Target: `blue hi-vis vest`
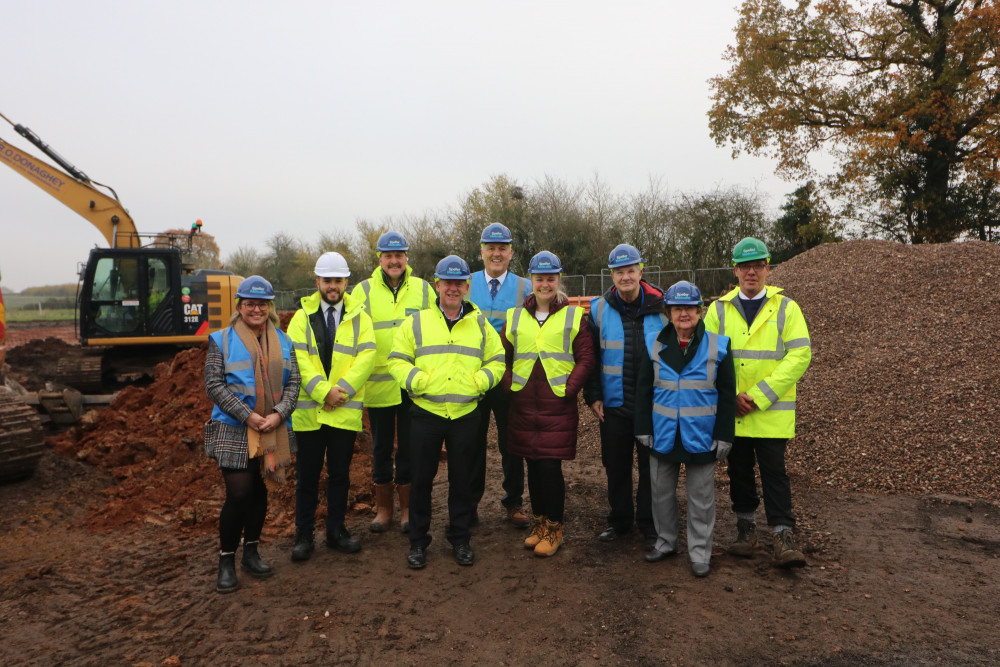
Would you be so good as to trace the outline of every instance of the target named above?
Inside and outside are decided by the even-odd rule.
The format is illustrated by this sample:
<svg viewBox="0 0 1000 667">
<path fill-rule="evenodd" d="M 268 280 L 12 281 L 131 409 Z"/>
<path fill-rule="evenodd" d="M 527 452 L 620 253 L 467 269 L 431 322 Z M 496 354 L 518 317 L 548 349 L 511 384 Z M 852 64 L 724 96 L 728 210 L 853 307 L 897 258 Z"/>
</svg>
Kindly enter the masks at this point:
<svg viewBox="0 0 1000 667">
<path fill-rule="evenodd" d="M 605 407 L 620 407 L 624 405 L 623 375 L 624 357 L 624 329 L 620 312 L 606 302 L 603 296 L 591 300 L 591 313 L 600 335 L 601 384 L 603 393 L 603 403 Z M 663 327 L 670 322 L 664 314 L 649 313 L 643 316 L 643 332 L 647 347 L 651 345 Z M 633 354 L 642 354 L 643 350 L 635 350 Z"/>
<path fill-rule="evenodd" d="M 225 375 L 227 387 L 235 394 L 252 410 L 256 403 L 256 384 L 251 355 L 232 327 L 227 328 L 211 333 L 210 338 L 219 346 L 225 361 Z M 282 330 L 276 330 L 280 341 L 283 364 L 282 386 L 286 385 L 290 376 L 292 348 L 292 342 Z M 236 426 L 244 425 L 215 405 L 211 416 L 212 420 Z M 291 420 L 287 420 L 287 428 L 291 431 Z"/>
<path fill-rule="evenodd" d="M 729 343 L 728 337 L 706 332 L 693 357 L 680 374 L 661 359 L 660 355 L 663 345 L 658 339 L 647 345 L 654 368 L 653 409 L 653 450 L 662 453 L 668 453 L 673 449 L 679 428 L 683 449 L 692 454 L 711 452 L 718 402 L 718 393 L 716 381 L 719 364 L 726 356 Z"/>
<path fill-rule="evenodd" d="M 509 272 L 500 286 L 495 298 L 491 298 L 487 275 L 483 270 L 472 275 L 469 300 L 477 306 L 493 327 L 499 334 L 505 322 L 507 310 L 521 306 L 527 294 L 531 292 L 531 286 L 529 280 Z"/>
</svg>

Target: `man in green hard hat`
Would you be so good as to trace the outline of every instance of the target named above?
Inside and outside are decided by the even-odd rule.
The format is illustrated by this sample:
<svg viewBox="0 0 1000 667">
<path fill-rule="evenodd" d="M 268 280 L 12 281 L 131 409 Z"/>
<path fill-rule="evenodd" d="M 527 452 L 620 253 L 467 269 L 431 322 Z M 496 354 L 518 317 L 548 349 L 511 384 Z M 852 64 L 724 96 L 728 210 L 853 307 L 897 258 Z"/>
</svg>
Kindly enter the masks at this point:
<svg viewBox="0 0 1000 667">
<path fill-rule="evenodd" d="M 781 567 L 804 567 L 805 561 L 795 539 L 790 484 L 785 465 L 786 440 L 795 436 L 796 384 L 809 366 L 811 355 L 809 332 L 801 308 L 778 288 L 766 284 L 770 271 L 770 253 L 762 241 L 748 236 L 734 247 L 732 259 L 738 287 L 720 298 L 709 308 L 705 318 L 706 330 L 730 337 L 737 379 L 737 414 L 734 442 L 728 465 L 732 506 L 737 518 L 737 538 L 728 551 L 738 556 L 753 557 L 758 542 L 755 514 L 760 502 L 755 480 L 754 465 L 759 467 L 766 519 L 771 532 L 774 562 Z"/>
</svg>

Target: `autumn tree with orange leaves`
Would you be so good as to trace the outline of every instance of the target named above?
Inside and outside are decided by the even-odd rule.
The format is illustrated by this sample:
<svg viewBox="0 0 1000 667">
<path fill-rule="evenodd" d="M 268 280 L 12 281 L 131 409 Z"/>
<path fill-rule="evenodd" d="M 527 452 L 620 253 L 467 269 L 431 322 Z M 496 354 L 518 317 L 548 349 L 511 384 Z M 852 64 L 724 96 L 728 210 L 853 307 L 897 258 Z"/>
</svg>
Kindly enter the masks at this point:
<svg viewBox="0 0 1000 667">
<path fill-rule="evenodd" d="M 1000 0 L 830 0 L 790 4 L 777 0 L 745 0 L 740 10 L 735 46 L 727 48 L 728 74 L 711 79 L 713 105 L 709 113 L 711 134 L 718 145 L 732 145 L 734 156 L 742 152 L 777 158 L 779 174 L 789 179 L 803 179 L 817 175 L 808 158 L 823 148 L 833 157 L 838 168 L 821 182 L 844 205 L 843 212 L 879 234 L 915 243 L 951 241 L 966 233 L 985 239 L 997 233 L 1000 213 Z"/>
</svg>

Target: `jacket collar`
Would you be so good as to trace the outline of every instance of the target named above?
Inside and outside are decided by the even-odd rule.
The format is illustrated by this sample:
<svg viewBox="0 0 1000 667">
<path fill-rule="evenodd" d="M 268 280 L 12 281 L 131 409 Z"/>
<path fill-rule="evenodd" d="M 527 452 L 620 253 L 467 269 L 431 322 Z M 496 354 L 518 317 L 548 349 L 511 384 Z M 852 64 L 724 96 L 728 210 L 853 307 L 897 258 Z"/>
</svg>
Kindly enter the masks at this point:
<svg viewBox="0 0 1000 667">
<path fill-rule="evenodd" d="M 772 298 L 776 295 L 784 291 L 784 289 L 773 285 L 765 285 L 766 297 L 766 301 Z M 719 298 L 720 301 L 731 302 L 739 297 L 740 291 L 738 286 Z"/>
<path fill-rule="evenodd" d="M 343 294 L 343 309 L 341 317 L 341 321 L 345 321 L 355 316 L 362 307 L 360 300 L 353 297 L 351 292 Z M 307 316 L 311 315 L 321 309 L 322 305 L 322 298 L 320 292 L 317 291 L 300 299 L 300 303 Z"/>
</svg>

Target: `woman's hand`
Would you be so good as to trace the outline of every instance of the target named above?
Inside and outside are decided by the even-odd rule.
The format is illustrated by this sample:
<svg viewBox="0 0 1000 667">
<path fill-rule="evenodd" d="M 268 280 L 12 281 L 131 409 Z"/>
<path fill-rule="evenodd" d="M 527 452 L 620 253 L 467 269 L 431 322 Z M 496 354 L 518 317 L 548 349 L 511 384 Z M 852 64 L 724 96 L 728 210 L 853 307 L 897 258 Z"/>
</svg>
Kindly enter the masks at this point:
<svg viewBox="0 0 1000 667">
<path fill-rule="evenodd" d="M 278 413 L 273 412 L 264 418 L 262 423 L 261 432 L 272 432 L 281 424 L 282 418 Z"/>
<path fill-rule="evenodd" d="M 276 429 L 282 420 L 281 416 L 277 413 L 272 412 L 269 416 L 264 417 L 256 413 L 252 413 L 245 422 L 248 427 L 259 432 L 270 432 Z"/>
</svg>

